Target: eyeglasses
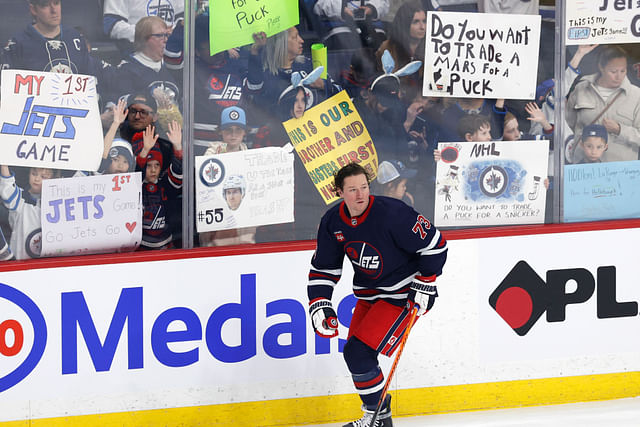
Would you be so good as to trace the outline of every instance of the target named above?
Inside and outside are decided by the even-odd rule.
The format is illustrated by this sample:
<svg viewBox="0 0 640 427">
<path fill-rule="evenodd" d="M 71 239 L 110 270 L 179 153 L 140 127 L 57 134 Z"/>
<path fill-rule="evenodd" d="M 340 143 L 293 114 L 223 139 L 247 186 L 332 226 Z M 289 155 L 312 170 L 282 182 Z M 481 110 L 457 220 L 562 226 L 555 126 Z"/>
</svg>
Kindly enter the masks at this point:
<svg viewBox="0 0 640 427">
<path fill-rule="evenodd" d="M 168 39 L 170 35 L 170 33 L 153 33 L 149 35 L 154 37 Z"/>
<path fill-rule="evenodd" d="M 141 118 L 145 118 L 151 114 L 151 111 L 147 110 L 139 110 L 131 108 L 129 108 L 128 115 L 132 117 L 135 117 L 139 113 Z"/>
</svg>

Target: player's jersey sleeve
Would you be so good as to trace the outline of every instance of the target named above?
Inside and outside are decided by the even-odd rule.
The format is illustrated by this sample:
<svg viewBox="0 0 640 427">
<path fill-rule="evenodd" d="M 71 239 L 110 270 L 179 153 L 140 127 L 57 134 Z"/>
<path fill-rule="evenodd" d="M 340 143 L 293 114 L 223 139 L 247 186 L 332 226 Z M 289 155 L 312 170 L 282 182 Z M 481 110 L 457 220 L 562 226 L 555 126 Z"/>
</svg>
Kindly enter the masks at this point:
<svg viewBox="0 0 640 427">
<path fill-rule="evenodd" d="M 396 222 L 393 224 L 392 235 L 398 246 L 410 253 L 414 253 L 419 256 L 418 263 L 421 276 L 441 275 L 447 256 L 447 242 L 438 229 L 425 217 L 417 212 L 412 208 L 406 205 L 402 204 L 397 210 Z"/>
<path fill-rule="evenodd" d="M 344 254 L 343 248 L 337 242 L 334 236 L 332 236 L 328 226 L 328 215 L 325 215 L 322 219 L 319 227 L 317 239 L 317 246 L 311 261 L 311 266 L 309 274 L 308 289 L 308 296 L 310 301 L 319 298 L 324 298 L 331 299 L 333 291 L 333 289 L 340 279 L 342 273 L 342 269 Z"/>
</svg>

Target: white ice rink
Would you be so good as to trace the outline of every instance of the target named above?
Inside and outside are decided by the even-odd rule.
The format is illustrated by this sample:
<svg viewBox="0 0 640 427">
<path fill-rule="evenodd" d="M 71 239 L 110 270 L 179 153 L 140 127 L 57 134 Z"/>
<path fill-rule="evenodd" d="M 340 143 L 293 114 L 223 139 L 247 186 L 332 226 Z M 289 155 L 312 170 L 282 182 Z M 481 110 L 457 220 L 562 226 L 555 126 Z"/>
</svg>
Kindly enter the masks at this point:
<svg viewBox="0 0 640 427">
<path fill-rule="evenodd" d="M 545 406 L 468 412 L 417 417 L 393 418 L 394 427 L 507 427 L 516 426 L 539 427 L 640 427 L 640 397 L 615 400 Z M 322 427 L 328 427 L 342 426 L 344 423 L 323 424 Z"/>
</svg>

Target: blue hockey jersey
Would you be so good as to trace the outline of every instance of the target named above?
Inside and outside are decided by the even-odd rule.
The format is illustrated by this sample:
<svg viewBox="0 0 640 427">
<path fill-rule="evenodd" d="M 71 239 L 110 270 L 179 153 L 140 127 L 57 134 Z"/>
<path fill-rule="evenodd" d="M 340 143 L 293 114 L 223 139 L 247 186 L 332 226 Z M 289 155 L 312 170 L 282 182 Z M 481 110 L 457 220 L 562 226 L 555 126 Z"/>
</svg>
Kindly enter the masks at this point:
<svg viewBox="0 0 640 427">
<path fill-rule="evenodd" d="M 322 297 L 331 299 L 333 289 L 341 277 L 344 256 L 346 255 L 354 268 L 353 291 L 357 298 L 368 301 L 383 299 L 395 305 L 404 305 L 412 281 L 415 275 L 429 276 L 440 275 L 447 256 L 447 244 L 445 239 L 431 222 L 400 200 L 381 196 L 370 196 L 369 207 L 358 217 L 350 217 L 344 202 L 329 209 L 320 222 L 317 240 L 317 247 L 312 259 L 309 276 L 308 295 L 310 300 Z"/>
</svg>

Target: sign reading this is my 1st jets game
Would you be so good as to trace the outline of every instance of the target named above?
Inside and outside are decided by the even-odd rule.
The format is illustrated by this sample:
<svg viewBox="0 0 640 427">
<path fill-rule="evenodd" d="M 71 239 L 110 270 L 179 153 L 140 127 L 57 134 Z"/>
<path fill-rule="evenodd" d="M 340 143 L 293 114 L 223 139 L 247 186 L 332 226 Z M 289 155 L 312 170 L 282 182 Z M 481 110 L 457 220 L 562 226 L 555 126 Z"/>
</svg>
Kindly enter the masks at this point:
<svg viewBox="0 0 640 427">
<path fill-rule="evenodd" d="M 2 163 L 8 165 L 47 168 L 97 171 L 103 150 L 102 126 L 99 112 L 95 77 L 86 75 L 53 73 L 18 70 L 2 70 L 1 82 L 0 129 L 0 157 Z"/>
<path fill-rule="evenodd" d="M 253 43 L 253 33 L 265 32 L 268 37 L 299 24 L 298 0 L 209 0 L 209 10 L 215 12 L 209 14 L 210 53 L 213 55 L 228 49 L 239 47 Z"/>
<path fill-rule="evenodd" d="M 545 181 L 547 177 L 549 141 L 511 141 L 440 143 L 441 160 L 437 162 L 435 211 L 434 222 L 437 226 L 462 226 L 524 224 L 544 223 L 546 194 Z"/>
<path fill-rule="evenodd" d="M 333 174 L 342 167 L 353 162 L 361 164 L 369 173 L 372 177 L 376 176 L 378 162 L 377 153 L 367 130 L 361 118 L 346 91 L 343 91 L 304 112 L 303 117 L 291 119 L 283 123 L 290 140 L 315 186 L 325 203 L 329 204 L 338 199 L 333 187 Z"/>
<path fill-rule="evenodd" d="M 132 251 L 136 249 L 140 243 L 142 235 L 142 212 L 143 208 L 141 199 L 142 183 L 141 172 L 121 174 L 88 176 L 47 180 L 43 181 L 42 196 L 42 256 L 74 255 Z"/>
<path fill-rule="evenodd" d="M 423 87 L 424 96 L 520 99 L 533 99 L 535 94 L 538 63 L 541 19 L 540 15 L 532 15 L 444 12 L 427 12 L 427 25 Z"/>
<path fill-rule="evenodd" d="M 566 30 L 565 39 L 567 45 L 592 44 L 599 44 L 636 43 L 640 42 L 640 3 L 636 0 L 573 0 L 566 2 L 565 26 Z"/>
</svg>

